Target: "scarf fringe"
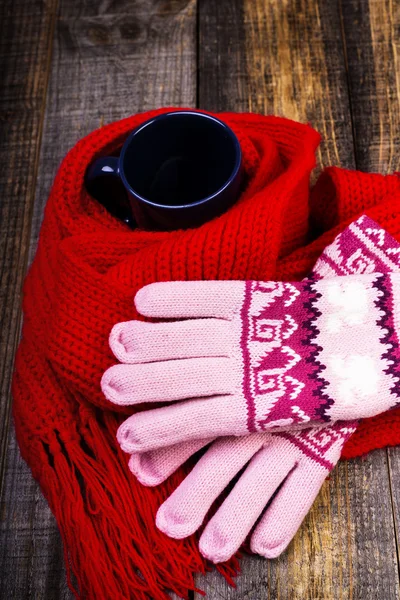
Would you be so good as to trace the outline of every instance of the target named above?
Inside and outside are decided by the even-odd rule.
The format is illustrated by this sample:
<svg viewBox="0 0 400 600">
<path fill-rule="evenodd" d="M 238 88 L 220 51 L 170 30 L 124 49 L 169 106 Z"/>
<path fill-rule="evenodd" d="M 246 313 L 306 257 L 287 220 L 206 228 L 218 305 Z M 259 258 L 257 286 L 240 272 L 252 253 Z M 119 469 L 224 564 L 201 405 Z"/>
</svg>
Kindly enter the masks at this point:
<svg viewBox="0 0 400 600">
<path fill-rule="evenodd" d="M 58 523 L 63 541 L 68 583 L 76 598 L 101 598 L 105 600 L 169 600 L 168 590 L 187 600 L 189 589 L 205 595 L 194 583 L 194 574 L 208 572 L 211 568 L 199 553 L 195 539 L 176 540 L 177 552 L 171 552 L 171 540 L 156 530 L 148 531 L 148 524 L 154 522 L 158 507 L 166 498 L 169 492 L 164 489 L 152 490 L 151 494 L 132 477 L 126 465 L 126 457 L 114 443 L 118 419 L 111 413 L 96 414 L 93 408 L 82 404 L 80 410 L 80 432 L 68 440 L 55 430 L 52 444 L 43 444 L 47 457 L 40 476 L 47 480 L 47 499 Z M 229 563 L 216 567 L 231 586 L 239 570 L 238 559 L 234 557 Z M 177 473 L 170 481 L 171 490 L 176 487 L 183 475 Z"/>
</svg>

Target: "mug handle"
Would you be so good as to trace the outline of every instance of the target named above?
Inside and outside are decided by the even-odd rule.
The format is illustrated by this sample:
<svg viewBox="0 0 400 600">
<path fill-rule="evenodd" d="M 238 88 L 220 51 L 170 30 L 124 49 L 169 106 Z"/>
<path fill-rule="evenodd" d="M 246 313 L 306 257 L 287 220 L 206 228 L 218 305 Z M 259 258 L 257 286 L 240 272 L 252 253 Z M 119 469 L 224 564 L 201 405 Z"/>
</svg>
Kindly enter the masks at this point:
<svg viewBox="0 0 400 600">
<path fill-rule="evenodd" d="M 89 165 L 85 174 L 85 186 L 89 194 L 104 206 L 110 214 L 122 220 L 132 228 L 136 226 L 132 213 L 127 192 L 120 177 L 119 164 L 119 157 L 108 156 L 99 158 Z"/>
</svg>

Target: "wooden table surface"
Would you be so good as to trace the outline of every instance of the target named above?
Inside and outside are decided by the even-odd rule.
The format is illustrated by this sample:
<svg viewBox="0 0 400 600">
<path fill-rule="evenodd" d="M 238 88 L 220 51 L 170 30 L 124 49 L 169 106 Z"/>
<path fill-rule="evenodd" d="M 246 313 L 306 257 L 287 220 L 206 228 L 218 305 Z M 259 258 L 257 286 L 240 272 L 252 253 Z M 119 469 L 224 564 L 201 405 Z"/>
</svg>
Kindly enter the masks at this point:
<svg viewBox="0 0 400 600">
<path fill-rule="evenodd" d="M 21 286 L 26 268 L 34 253 L 44 205 L 60 160 L 77 140 L 100 125 L 151 108 L 168 105 L 277 114 L 311 123 L 325 137 L 318 154 L 320 166 L 333 165 L 385 173 L 400 170 L 400 0 L 2 0 L 0 7 L 0 59 L 1 69 L 0 130 L 0 387 L 0 483 L 1 487 L 0 534 L 0 599 L 72 599 L 66 584 L 61 543 L 55 521 L 17 448 L 10 416 L 10 384 L 14 353 L 20 333 Z M 310 514 L 288 551 L 274 562 L 250 556 L 243 560 L 243 572 L 233 590 L 214 572 L 197 580 L 210 599 L 261 600 L 392 600 L 400 598 L 397 538 L 400 514 L 400 450 L 377 451 L 362 459 L 340 464 L 324 486 Z"/>
</svg>

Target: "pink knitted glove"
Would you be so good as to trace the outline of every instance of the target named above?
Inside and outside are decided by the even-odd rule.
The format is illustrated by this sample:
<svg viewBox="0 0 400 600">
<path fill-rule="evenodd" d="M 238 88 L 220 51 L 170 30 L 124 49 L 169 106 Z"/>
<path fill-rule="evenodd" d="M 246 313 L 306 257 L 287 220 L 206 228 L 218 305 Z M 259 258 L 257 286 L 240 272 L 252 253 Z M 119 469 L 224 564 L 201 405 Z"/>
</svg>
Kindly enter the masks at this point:
<svg viewBox="0 0 400 600">
<path fill-rule="evenodd" d="M 351 236 L 358 232 L 358 249 L 345 259 L 341 254 L 338 239 L 326 251 L 326 275 L 333 275 L 320 281 L 315 277 L 299 283 L 220 281 L 174 282 L 152 284 L 139 291 L 135 299 L 138 312 L 149 317 L 187 319 L 176 322 L 148 323 L 136 321 L 115 325 L 110 336 L 110 345 L 116 357 L 125 363 L 108 368 L 102 379 L 102 389 L 108 399 L 117 404 L 137 404 L 143 402 L 185 400 L 164 407 L 135 414 L 121 425 L 117 436 L 122 447 L 126 452 L 146 451 L 194 439 L 298 428 L 339 420 L 351 420 L 372 416 L 397 405 L 399 389 L 396 309 L 400 292 L 400 274 L 373 273 L 378 251 L 382 267 L 396 259 L 397 244 L 378 227 L 365 220 L 352 225 Z M 338 270 L 329 265 L 332 257 L 336 264 L 346 261 L 342 271 L 349 276 L 334 278 Z M 359 263 L 365 263 L 364 275 L 359 275 Z"/>
<path fill-rule="evenodd" d="M 312 504 L 326 476 L 338 460 L 343 444 L 355 429 L 356 423 L 347 423 L 347 428 L 335 423 L 329 427 L 289 434 L 260 434 L 239 438 L 224 438 L 213 444 L 193 470 L 189 476 L 160 508 L 157 518 L 158 527 L 171 537 L 184 537 L 196 531 L 214 501 L 237 473 L 250 460 L 248 467 L 227 499 L 209 523 L 200 539 L 200 548 L 203 554 L 214 562 L 226 560 L 238 549 L 282 481 L 285 480 L 250 538 L 252 550 L 268 558 L 276 557 L 286 548 Z M 342 234 L 326 249 L 313 270 L 314 277 L 319 277 L 378 271 L 383 272 L 398 271 L 396 250 L 399 246 L 393 239 L 368 218 L 362 217 Z M 193 454 L 213 440 L 193 440 L 193 441 L 141 454 L 133 453 L 129 465 L 132 471 L 144 485 L 154 486 L 162 482 Z M 244 490 L 246 498 L 241 497 Z"/>
<path fill-rule="evenodd" d="M 249 464 L 225 500 L 209 521 L 200 537 L 199 548 L 203 556 L 216 563 L 228 560 L 240 547 L 261 515 L 272 496 L 276 495 L 252 533 L 250 544 L 252 551 L 267 558 L 275 558 L 287 547 L 312 505 L 324 481 L 339 459 L 343 445 L 357 427 L 352 423 L 345 425 L 341 423 L 295 433 L 269 434 L 254 434 L 247 436 L 221 438 L 213 443 L 174 492 L 159 508 L 156 521 L 157 527 L 170 537 L 179 539 L 189 536 L 200 528 L 213 503 L 248 462 Z M 132 471 L 143 485 L 153 486 L 162 482 L 194 453 L 210 440 L 194 440 L 175 446 L 159 449 L 148 453 L 132 455 L 129 465 Z"/>
<path fill-rule="evenodd" d="M 336 463 L 346 440 L 354 432 L 356 423 L 349 422 L 288 434 L 259 434 L 243 437 L 222 438 L 211 446 L 196 465 L 190 474 L 160 508 L 157 517 L 157 526 L 171 537 L 180 538 L 193 533 L 201 526 L 214 501 L 248 462 L 248 466 L 222 506 L 216 512 L 200 537 L 199 546 L 204 556 L 215 562 L 226 560 L 239 548 L 264 510 L 269 500 L 276 495 L 252 533 L 250 543 L 252 551 L 269 558 L 277 557 L 287 547 L 313 503 L 325 479 Z M 314 267 L 313 276 L 318 277 L 368 272 L 375 270 L 387 272 L 399 269 L 385 250 L 399 248 L 398 244 L 365 216 L 340 235 L 332 246 L 328 247 Z M 144 485 L 153 486 L 160 484 L 191 456 L 213 440 L 194 440 L 182 444 L 131 456 L 129 464 L 131 470 Z M 368 241 L 371 236 L 378 235 L 378 245 Z"/>
</svg>

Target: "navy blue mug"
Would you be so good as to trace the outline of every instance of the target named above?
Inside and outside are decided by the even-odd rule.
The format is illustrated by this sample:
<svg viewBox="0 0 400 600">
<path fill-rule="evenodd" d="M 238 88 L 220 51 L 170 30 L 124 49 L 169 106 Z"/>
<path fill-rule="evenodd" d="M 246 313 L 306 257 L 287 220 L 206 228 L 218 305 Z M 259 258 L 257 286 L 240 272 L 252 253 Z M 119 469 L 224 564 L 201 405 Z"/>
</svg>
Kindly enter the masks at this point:
<svg viewBox="0 0 400 600">
<path fill-rule="evenodd" d="M 194 227 L 203 223 L 224 212 L 238 199 L 242 177 L 242 154 L 238 138 L 227 125 L 213 116 L 196 111 L 176 111 L 162 114 L 143 123 L 130 134 L 123 146 L 119 156 L 101 157 L 88 167 L 85 178 L 87 191 L 104 205 L 114 215 L 124 220 L 133 227 L 137 225 L 146 229 L 169 230 Z"/>
</svg>

